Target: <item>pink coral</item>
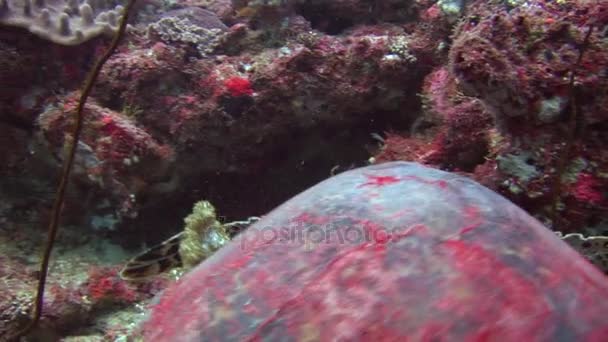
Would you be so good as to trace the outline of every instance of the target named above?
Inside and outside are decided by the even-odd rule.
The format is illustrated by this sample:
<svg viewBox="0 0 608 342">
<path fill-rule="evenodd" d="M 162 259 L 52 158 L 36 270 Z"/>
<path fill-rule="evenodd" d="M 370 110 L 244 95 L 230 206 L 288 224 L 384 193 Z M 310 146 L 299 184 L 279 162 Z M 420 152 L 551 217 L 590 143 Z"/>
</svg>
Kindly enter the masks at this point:
<svg viewBox="0 0 608 342">
<path fill-rule="evenodd" d="M 244 96 L 249 96 L 253 94 L 253 91 L 251 87 L 251 83 L 248 79 L 240 77 L 232 77 L 227 80 L 224 83 L 228 91 L 231 95 L 235 97 Z"/>
<path fill-rule="evenodd" d="M 593 205 L 597 205 L 603 201 L 604 197 L 600 190 L 600 185 L 597 179 L 592 175 L 588 173 L 581 173 L 578 177 L 573 189 L 572 193 L 574 197 L 578 200 L 582 202 L 586 202 Z"/>
<path fill-rule="evenodd" d="M 112 267 L 104 267 L 92 266 L 89 271 L 89 277 L 86 286 L 86 291 L 90 298 L 95 302 L 107 301 L 121 303 L 130 303 L 136 301 L 139 296 L 135 288 L 128 284 L 118 276 L 118 268 Z"/>
<path fill-rule="evenodd" d="M 567 93 L 568 75 L 578 57 L 581 45 L 588 30 L 587 24 L 590 13 L 598 13 L 595 23 L 597 27 L 590 37 L 589 45 L 577 73 L 577 79 L 582 95 L 578 104 L 586 122 L 595 123 L 608 119 L 608 115 L 604 108 L 608 79 L 600 77 L 608 65 L 608 53 L 603 46 L 601 26 L 608 24 L 606 17 L 598 14 L 608 12 L 608 2 L 574 1 L 566 5 L 548 1 L 536 1 L 537 5 L 519 6 L 509 11 L 503 6 L 480 1 L 469 13 L 475 20 L 463 21 L 458 28 L 450 54 L 451 69 L 467 89 L 475 91 L 503 124 L 502 128 L 512 134 L 520 134 L 525 131 L 517 127 L 558 122 L 567 103 L 564 97 Z"/>
<path fill-rule="evenodd" d="M 495 119 L 497 130 L 490 157 L 510 161 L 478 169 L 479 175 L 495 181 L 495 187 L 501 188 L 508 197 L 538 217 L 542 217 L 555 229 L 567 231 L 584 229 L 593 225 L 604 200 L 600 189 L 606 185 L 600 174 L 608 170 L 608 159 L 605 154 L 608 93 L 608 79 L 603 76 L 608 65 L 608 51 L 602 41 L 602 29 L 608 22 L 608 1 L 572 1 L 565 4 L 540 0 L 532 2 L 530 6 L 516 6 L 510 9 L 499 3 L 475 1 L 468 6 L 467 12 L 469 19 L 461 22 L 455 30 L 454 41 L 449 54 L 450 70 L 463 92 L 477 97 Z M 557 171 L 563 162 L 566 168 L 580 173 L 575 184 L 560 186 L 558 194 L 553 194 L 555 182 L 564 176 Z M 575 133 L 567 159 L 563 161 L 567 134 L 584 126 L 584 134 Z M 569 82 L 569 75 L 574 71 L 575 88 L 573 104 Z M 569 209 L 552 213 L 555 202 Z M 576 112 L 577 125 L 572 125 L 568 117 Z"/>
</svg>

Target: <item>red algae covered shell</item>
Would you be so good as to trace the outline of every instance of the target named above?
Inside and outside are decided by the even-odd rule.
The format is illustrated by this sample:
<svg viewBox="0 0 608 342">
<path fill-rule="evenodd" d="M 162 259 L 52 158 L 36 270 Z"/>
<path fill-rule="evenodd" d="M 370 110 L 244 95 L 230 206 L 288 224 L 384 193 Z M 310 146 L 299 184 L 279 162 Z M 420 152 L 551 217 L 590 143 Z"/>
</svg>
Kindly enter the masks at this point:
<svg viewBox="0 0 608 342">
<path fill-rule="evenodd" d="M 338 340 L 388 340 L 441 341 L 445 340 L 558 341 L 602 341 L 608 332 L 608 279 L 539 222 L 501 196 L 467 178 L 408 162 L 391 162 L 348 171 L 321 182 L 279 206 L 167 290 L 142 328 L 145 341 L 279 340 L 283 341 Z"/>
</svg>

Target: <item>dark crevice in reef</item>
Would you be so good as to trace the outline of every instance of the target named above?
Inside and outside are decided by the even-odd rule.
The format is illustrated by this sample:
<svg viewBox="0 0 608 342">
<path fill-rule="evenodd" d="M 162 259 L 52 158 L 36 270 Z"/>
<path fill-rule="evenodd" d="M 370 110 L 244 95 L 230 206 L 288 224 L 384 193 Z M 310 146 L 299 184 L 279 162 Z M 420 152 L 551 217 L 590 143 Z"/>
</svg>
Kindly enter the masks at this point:
<svg viewBox="0 0 608 342">
<path fill-rule="evenodd" d="M 379 146 L 379 142 L 372 137 L 372 133 L 381 134 L 386 131 L 404 129 L 410 125 L 410 120 L 401 113 L 395 112 L 376 112 L 372 117 L 350 126 L 296 129 L 276 137 L 272 143 L 276 148 L 264 155 L 263 159 L 250 162 L 244 162 L 239 172 L 206 172 L 189 175 L 187 184 L 182 184 L 181 189 L 156 204 L 143 209 L 137 218 L 125 223 L 117 232 L 119 241 L 124 244 L 125 240 L 135 248 L 142 244 L 142 237 L 149 244 L 156 243 L 182 230 L 184 217 L 190 213 L 193 205 L 197 201 L 205 199 L 209 200 L 214 204 L 221 219 L 226 222 L 244 219 L 250 216 L 263 215 L 300 192 L 329 177 L 332 173 L 339 173 L 351 168 L 363 166 Z"/>
<path fill-rule="evenodd" d="M 302 3 L 299 3 L 296 8 L 296 12 L 301 15 L 309 21 L 312 28 L 330 35 L 337 35 L 354 25 L 353 21 L 348 18 L 344 18 L 336 16 L 327 16 L 329 9 L 328 5 L 313 4 L 311 1 L 306 1 Z"/>
<path fill-rule="evenodd" d="M 0 117 L 0 125 L 6 125 L 12 128 L 27 132 L 30 136 L 33 133 L 35 126 L 31 121 L 21 117 L 7 113 L 3 113 Z M 4 131 L 4 129 L 0 130 L 0 131 Z"/>
</svg>

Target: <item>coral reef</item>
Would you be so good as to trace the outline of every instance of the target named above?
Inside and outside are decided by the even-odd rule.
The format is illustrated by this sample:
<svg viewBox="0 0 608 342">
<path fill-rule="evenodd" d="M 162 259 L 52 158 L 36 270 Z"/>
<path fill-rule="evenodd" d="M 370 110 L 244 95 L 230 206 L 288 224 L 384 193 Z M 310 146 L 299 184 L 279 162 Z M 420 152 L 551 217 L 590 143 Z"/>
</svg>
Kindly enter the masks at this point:
<svg viewBox="0 0 608 342">
<path fill-rule="evenodd" d="M 427 76 L 427 84 L 438 84 L 422 88 L 427 107 L 421 121 L 433 127 L 424 131 L 424 138 L 408 143 L 412 137 L 390 135 L 384 149 L 376 158 L 381 161 L 398 159 L 415 160 L 449 169 L 467 171 L 484 184 L 500 191 L 554 229 L 599 234 L 605 229 L 606 219 L 603 214 L 608 210 L 608 197 L 604 189 L 608 187 L 605 129 L 608 121 L 608 112 L 604 104 L 608 96 L 608 79 L 604 75 L 608 61 L 608 50 L 601 32 L 607 24 L 605 3 L 589 1 L 555 2 L 533 1 L 521 6 L 477 1 L 468 6 L 467 15 L 456 27 L 449 53 L 449 69 Z M 465 121 L 458 125 L 448 120 L 446 125 L 454 127 L 456 145 L 447 144 L 436 137 L 437 115 L 450 118 L 458 110 Z M 563 174 L 559 174 L 559 164 L 566 149 L 568 130 L 578 131 Z M 585 35 L 593 24 L 594 28 L 579 67 L 575 65 Z M 560 189 L 557 216 L 552 211 L 554 198 L 553 189 L 556 179 L 565 184 Z M 569 102 L 569 74 L 575 70 L 575 105 Z M 567 119 L 573 105 L 580 116 L 574 129 Z M 462 165 L 462 152 L 470 162 Z M 441 77 L 452 79 L 451 85 Z M 456 157 L 456 163 L 445 160 Z"/>
<path fill-rule="evenodd" d="M 31 301 L 30 295 L 34 286 L 34 279 L 24 272 L 15 272 L 23 269 L 23 264 L 12 258 L 2 255 L 0 265 L 0 280 L 2 284 L 2 288 L 6 289 L 0 293 L 0 335 L 6 335 L 12 331 L 19 328 L 26 321 Z"/>
<path fill-rule="evenodd" d="M 597 28 L 590 38 L 589 46 L 576 76 L 577 87 L 580 93 L 579 109 L 586 124 L 591 125 L 604 121 L 608 118 L 605 108 L 605 94 L 608 87 L 608 80 L 602 76 L 608 63 L 602 30 L 608 23 L 608 19 L 591 14 L 608 11 L 608 7 L 604 2 L 584 1 L 554 2 L 538 0 L 535 4 L 518 6 L 510 10 L 503 6 L 485 6 L 468 15 L 476 15 L 475 23 L 465 22 L 459 26 L 450 54 L 451 69 L 466 90 L 470 90 L 479 96 L 493 113 L 499 125 L 512 134 L 521 134 L 544 124 L 556 123 L 561 120 L 568 104 L 568 74 L 573 68 L 579 53 L 579 48 L 591 24 Z"/>
<path fill-rule="evenodd" d="M 608 187 L 608 178 L 603 175 L 608 166 L 603 146 L 607 143 L 605 128 L 608 118 L 605 102 L 608 97 L 608 78 L 602 76 L 608 65 L 608 47 L 602 37 L 602 30 L 608 23 L 605 13 L 608 9 L 606 2 L 575 1 L 571 2 L 541 2 L 532 6 L 516 6 L 512 9 L 498 8 L 495 13 L 489 13 L 490 8 L 477 9 L 478 20 L 475 25 L 464 23 L 459 27 L 450 58 L 453 72 L 464 88 L 476 94 L 493 114 L 500 132 L 505 138 L 498 150 L 498 171 L 503 174 L 505 184 L 513 198 L 557 229 L 595 233 L 594 227 L 601 223 L 601 213 L 608 209 L 608 197 L 597 189 Z M 559 163 L 568 143 L 564 138 L 570 129 L 579 131 L 563 175 L 560 171 Z M 558 178 L 564 183 L 559 194 L 558 214 L 553 222 L 548 221 L 552 215 L 548 213 L 553 197 L 551 191 L 552 183 Z M 569 72 L 575 72 L 575 103 L 569 103 Z M 593 27 L 597 28 L 591 34 L 580 65 L 575 65 L 586 35 Z M 575 129 L 569 121 L 569 114 L 573 109 L 580 113 Z M 582 187 L 584 192 L 592 192 L 594 200 L 577 195 Z M 519 160 L 516 164 L 504 162 L 508 160 Z"/>
<path fill-rule="evenodd" d="M 490 148 L 490 129 L 492 125 L 492 119 L 479 100 L 463 95 L 459 90 L 453 77 L 446 68 L 442 67 L 434 71 L 428 75 L 423 86 L 424 104 L 424 115 L 418 118 L 411 128 L 408 136 L 389 135 L 383 148 L 375 157 L 375 162 L 381 162 L 393 160 L 411 160 L 449 170 L 471 172 L 478 165 L 484 162 Z"/>
<path fill-rule="evenodd" d="M 107 194 L 106 200 L 96 203 L 97 208 L 109 210 L 104 219 L 93 217 L 92 225 L 97 228 L 101 227 L 110 228 L 124 217 L 132 217 L 137 215 L 136 198 L 151 184 L 163 181 L 167 177 L 173 154 L 171 147 L 159 143 L 148 133 L 137 125 L 126 113 L 117 113 L 99 106 L 92 102 L 85 107 L 84 133 L 79 143 L 73 178 L 78 183 L 85 187 L 89 197 L 96 193 Z M 56 106 L 48 106 L 38 118 L 37 123 L 48 147 L 58 159 L 62 161 L 67 143 L 72 137 L 68 134 L 76 106 L 77 100 L 74 94 L 69 94 Z"/>
<path fill-rule="evenodd" d="M 129 284 L 118 277 L 116 264 L 123 261 L 127 254 L 122 248 L 97 236 L 82 231 L 81 227 L 64 226 L 58 243 L 59 247 L 56 251 L 57 259 L 52 264 L 51 274 L 47 288 L 40 326 L 28 337 L 34 340 L 60 339 L 65 336 L 90 334 L 94 335 L 101 331 L 106 335 L 115 334 L 115 338 L 128 335 L 143 317 L 143 307 L 149 300 L 168 284 L 168 279 L 159 277 L 144 284 Z M 36 285 L 38 256 L 38 245 L 43 237 L 38 228 L 30 226 L 26 220 L 18 224 L 4 222 L 0 228 L 0 282 L 3 290 L 0 294 L 0 341 L 5 341 L 5 337 L 10 336 L 26 322 L 31 312 L 32 296 Z"/>
<path fill-rule="evenodd" d="M 61 222 L 91 240 L 69 239 L 59 242 L 64 264 L 85 262 L 64 250 L 96 246 L 96 240 L 110 239 L 135 253 L 177 234 L 195 202 L 208 198 L 225 217 L 216 218 L 221 223 L 265 213 L 290 196 L 329 176 L 360 165 L 398 160 L 413 161 L 465 175 L 497 191 L 555 230 L 593 235 L 608 234 L 608 156 L 605 147 L 608 142 L 608 46 L 605 39 L 608 16 L 606 1 L 547 1 L 357 0 L 321 1 L 194 0 L 172 1 L 140 1 L 123 43 L 102 70 L 85 111 L 85 127 Z M 0 230 L 9 240 L 0 268 L 4 279 L 11 278 L 10 291 L 0 296 L 0 311 L 19 319 L 25 310 L 20 299 L 32 291 L 34 260 L 23 260 L 23 253 L 38 254 L 34 245 L 47 222 L 59 166 L 64 157 L 78 93 L 85 74 L 107 45 L 104 32 L 114 32 L 121 1 L 0 0 L 0 159 Z M 120 260 L 75 267 L 76 276 L 62 267 L 50 273 L 49 308 L 43 319 L 44 331 L 60 337 L 113 338 L 126 334 L 125 325 L 148 297 L 165 283 L 154 277 L 141 284 L 127 284 L 115 275 L 115 266 L 129 257 Z M 95 321 L 106 336 L 74 327 Z M 63 315 L 80 317 L 72 327 L 50 318 Z M 575 133 L 565 165 L 560 173 L 569 132 Z M 555 179 L 560 180 L 556 216 L 553 212 Z M 42 30 L 37 17 L 48 15 L 50 26 Z M 11 250 L 10 244 L 29 247 L 22 253 Z M 114 312 L 101 324 L 99 311 Z M 579 115 L 573 126 L 569 117 L 574 108 Z M 573 70 L 575 83 L 570 95 L 569 75 Z M 97 246 L 82 253 L 105 253 Z M 585 44 L 581 63 L 574 65 Z"/>
</svg>

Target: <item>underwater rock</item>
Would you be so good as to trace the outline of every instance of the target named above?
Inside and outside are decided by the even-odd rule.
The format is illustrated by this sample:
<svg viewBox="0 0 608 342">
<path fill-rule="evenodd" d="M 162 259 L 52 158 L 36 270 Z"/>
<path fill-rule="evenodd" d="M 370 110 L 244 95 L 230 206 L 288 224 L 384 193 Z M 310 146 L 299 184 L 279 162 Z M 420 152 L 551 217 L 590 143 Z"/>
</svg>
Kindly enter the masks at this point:
<svg viewBox="0 0 608 342">
<path fill-rule="evenodd" d="M 423 106 L 423 113 L 411 126 L 409 134 L 405 135 L 391 134 L 387 136 L 381 149 L 374 157 L 376 162 L 400 160 L 414 161 L 446 170 L 472 172 L 476 166 L 485 163 L 484 157 L 488 154 L 490 142 L 489 132 L 493 125 L 492 119 L 479 100 L 462 94 L 453 76 L 446 67 L 439 67 L 426 77 L 422 88 Z"/>
<path fill-rule="evenodd" d="M 297 35 L 293 41 L 280 48 L 265 49 L 257 53 L 244 51 L 238 56 L 211 56 L 203 59 L 188 55 L 183 48 L 159 42 L 148 48 L 135 49 L 114 55 L 102 72 L 95 96 L 108 107 L 129 106 L 142 110 L 136 122 L 160 139 L 171 142 L 177 152 L 176 164 L 187 179 L 198 172 L 222 172 L 251 173 L 253 169 L 276 169 L 284 166 L 276 164 L 278 151 L 290 150 L 290 156 L 297 156 L 292 143 L 305 145 L 290 138 L 296 134 L 317 136 L 332 127 L 330 136 L 337 137 L 347 133 L 350 127 L 361 125 L 382 125 L 384 121 L 394 121 L 404 125 L 414 113 L 399 113 L 399 108 L 414 108 L 418 100 L 415 92 L 407 85 L 420 83 L 428 66 L 417 59 L 417 51 L 408 50 L 408 37 L 399 26 L 389 26 L 382 30 L 356 32 L 347 37 L 311 36 Z M 355 148 L 346 144 L 335 144 L 336 148 Z M 249 31 L 244 29 L 244 40 Z M 341 132 L 335 135 L 333 128 Z"/>
<path fill-rule="evenodd" d="M 26 323 L 30 316 L 36 285 L 36 273 L 28 264 L 18 258 L 10 258 L 14 249 L 6 247 L 7 240 L 3 238 L 1 242 L 4 253 L 10 254 L 0 256 L 0 281 L 3 287 L 0 293 L 0 341 L 13 342 L 6 339 L 20 329 Z M 90 307 L 83 298 L 75 283 L 65 280 L 58 281 L 50 280 L 48 285 L 43 316 L 40 325 L 33 335 L 38 337 L 49 338 L 57 336 L 59 331 L 69 330 L 85 323 L 90 317 Z"/>
<path fill-rule="evenodd" d="M 509 167 L 482 166 L 482 177 L 496 179 L 495 186 L 535 216 L 558 230 L 593 234 L 593 227 L 605 223 L 608 209 L 608 193 L 600 190 L 608 187 L 608 156 L 605 147 L 608 142 L 605 130 L 608 123 L 608 76 L 608 48 L 605 42 L 605 28 L 608 23 L 608 2 L 578 1 L 557 2 L 537 1 L 498 3 L 475 1 L 468 7 L 467 18 L 457 26 L 449 55 L 450 69 L 465 94 L 478 98 L 493 116 L 497 130 L 491 144 L 491 159 L 508 160 L 511 155 L 527 156 L 525 162 L 529 169 L 538 170 L 534 177 L 523 176 Z M 557 180 L 563 183 L 557 194 L 553 194 Z M 573 89 L 570 89 L 570 76 L 574 72 Z M 557 213 L 551 211 L 557 199 Z"/>
<path fill-rule="evenodd" d="M 3 291 L 0 291 L 0 336 L 7 335 L 16 330 L 27 320 L 30 307 L 30 300 L 29 295 L 34 287 L 33 279 L 28 274 L 23 271 L 25 267 L 24 263 L 5 257 L 3 254 L 0 258 L 0 280 L 3 284 Z"/>
<path fill-rule="evenodd" d="M 608 23 L 608 18 L 600 13 L 608 13 L 608 3 L 604 1 L 565 1 L 561 2 L 535 1 L 513 8 L 503 4 L 496 4 L 478 0 L 468 13 L 470 19 L 464 21 L 458 26 L 450 55 L 451 70 L 465 88 L 478 94 L 495 116 L 501 126 L 511 134 L 521 133 L 529 127 L 555 121 L 564 119 L 568 93 L 569 73 L 575 65 L 586 34 L 592 25 L 595 29 L 590 37 L 586 52 L 576 72 L 576 82 L 579 93 L 579 111 L 588 125 L 608 121 L 608 112 L 605 108 L 608 100 L 608 78 L 606 72 L 608 65 L 608 49 L 605 44 L 603 29 Z"/>
<path fill-rule="evenodd" d="M 298 0 L 276 1 L 244 0 L 232 0 L 233 6 L 238 16 L 255 18 L 259 22 L 267 22 L 276 21 L 277 16 L 301 15 L 311 22 L 313 28 L 322 32 L 332 35 L 340 34 L 345 30 L 364 24 L 375 24 L 385 22 L 407 22 L 415 19 L 416 9 L 416 1 L 388 0 L 370 2 L 365 0 L 322 0 L 312 1 Z"/>
<path fill-rule="evenodd" d="M 140 196 L 145 192 L 153 191 L 159 183 L 165 182 L 171 177 L 170 170 L 173 159 L 173 151 L 171 147 L 160 143 L 138 125 L 130 112 L 118 113 L 98 105 L 93 100 L 85 106 L 83 135 L 77 149 L 73 177 L 74 181 L 83 188 L 86 195 L 76 196 L 77 202 L 89 202 L 100 216 L 91 217 L 92 226 L 113 229 L 115 224 L 120 222 L 123 217 L 136 217 L 138 211 Z M 39 116 L 37 122 L 41 129 L 43 140 L 58 160 L 63 160 L 63 152 L 71 138 L 69 130 L 76 107 L 77 102 L 75 94 L 68 94 L 57 107 L 48 107 L 46 111 Z"/>
<path fill-rule="evenodd" d="M 327 140 L 340 140 L 340 143 L 324 143 L 349 153 L 335 153 L 340 156 L 358 154 L 357 162 L 364 163 L 369 131 L 383 128 L 388 121 L 404 126 L 415 113 L 399 113 L 400 108 L 416 108 L 418 101 L 415 90 L 434 61 L 434 36 L 430 35 L 420 40 L 399 25 L 370 26 L 335 37 L 314 31 L 303 16 L 291 15 L 280 20 L 281 25 L 259 30 L 260 23 L 238 24 L 229 29 L 211 12 L 191 6 L 156 14 L 147 13 L 146 18 L 156 17 L 169 21 L 187 20 L 190 24 L 166 31 L 165 39 L 156 34 L 146 35 L 147 21 L 142 23 L 140 17 L 133 16 L 133 27 L 125 37 L 125 43 L 110 59 L 102 70 L 92 95 L 101 109 L 130 116 L 141 131 L 158 141 L 175 147 L 177 172 L 186 180 L 201 172 L 231 172 L 258 177 L 261 170 L 290 168 L 304 160 L 288 160 L 279 165 L 276 156 L 289 151 L 290 158 L 295 158 L 299 150 L 313 150 L 318 136 L 328 136 Z M 37 104 L 27 111 L 27 123 L 36 126 L 36 117 L 51 107 L 60 107 L 65 93 L 73 91 L 81 84 L 86 70 L 102 51 L 101 40 L 73 47 L 34 44 L 39 40 L 29 39 L 35 42 L 22 49 L 27 54 L 42 55 L 53 52 L 51 64 L 22 63 L 32 70 L 7 96 L 12 102 L 21 97 Z M 334 165 L 354 162 L 352 157 L 335 159 L 324 155 L 325 147 L 317 147 L 316 155 L 325 160 L 322 165 L 316 165 L 308 157 L 309 165 L 325 176 Z M 122 198 L 140 177 L 132 175 L 135 179 L 120 181 L 112 191 Z M 194 36 L 181 28 L 193 28 L 221 31 L 209 40 Z M 111 212 L 103 212 L 92 221 L 98 226 L 113 226 Z M 20 110 L 18 104 L 7 104 L 6 112 Z M 226 2 L 210 1 L 198 5 L 212 6 Z M 233 80 L 244 80 L 236 90 Z M 95 163 L 105 163 L 100 159 L 86 158 Z M 16 34 L 7 32 L 6 37 L 13 39 Z M 358 136 L 353 144 L 349 134 Z M 6 75 L 16 79 L 16 71 Z M 351 127 L 357 127 L 357 133 L 351 133 Z M 291 139 L 296 134 L 304 138 Z"/>
<path fill-rule="evenodd" d="M 169 288 L 152 310 L 151 317 L 143 326 L 144 340 L 155 341 L 246 340 L 251 339 L 277 340 L 287 337 L 295 339 L 445 339 L 470 340 L 482 338 L 509 340 L 600 340 L 606 331 L 605 318 L 608 313 L 608 304 L 597 299 L 608 295 L 608 284 L 604 275 L 539 222 L 504 198 L 469 179 L 413 163 L 395 162 L 351 170 L 319 183 L 276 208 Z"/>
</svg>

